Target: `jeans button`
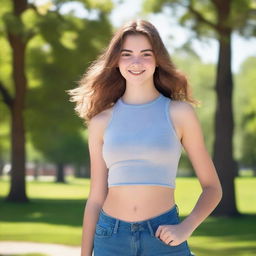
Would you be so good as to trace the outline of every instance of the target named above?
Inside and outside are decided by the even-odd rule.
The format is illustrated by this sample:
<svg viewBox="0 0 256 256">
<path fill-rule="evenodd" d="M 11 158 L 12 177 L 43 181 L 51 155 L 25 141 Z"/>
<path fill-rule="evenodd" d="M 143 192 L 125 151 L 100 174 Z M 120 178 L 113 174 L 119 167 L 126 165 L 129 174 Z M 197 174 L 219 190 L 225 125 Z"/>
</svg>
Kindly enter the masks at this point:
<svg viewBox="0 0 256 256">
<path fill-rule="evenodd" d="M 139 228 L 139 224 L 137 223 L 133 223 L 131 227 L 132 232 L 133 231 L 137 231 Z"/>
</svg>

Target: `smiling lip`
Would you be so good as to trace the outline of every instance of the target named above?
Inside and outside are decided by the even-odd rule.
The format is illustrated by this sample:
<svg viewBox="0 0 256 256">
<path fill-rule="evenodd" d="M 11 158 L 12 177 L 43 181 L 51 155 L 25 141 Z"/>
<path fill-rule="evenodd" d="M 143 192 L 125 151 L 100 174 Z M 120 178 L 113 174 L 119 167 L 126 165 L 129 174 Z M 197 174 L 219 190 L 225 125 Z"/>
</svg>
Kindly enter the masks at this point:
<svg viewBox="0 0 256 256">
<path fill-rule="evenodd" d="M 130 74 L 131 72 L 131 74 L 136 76 L 140 75 L 145 72 L 145 70 L 139 71 L 134 71 L 128 70 Z"/>
</svg>

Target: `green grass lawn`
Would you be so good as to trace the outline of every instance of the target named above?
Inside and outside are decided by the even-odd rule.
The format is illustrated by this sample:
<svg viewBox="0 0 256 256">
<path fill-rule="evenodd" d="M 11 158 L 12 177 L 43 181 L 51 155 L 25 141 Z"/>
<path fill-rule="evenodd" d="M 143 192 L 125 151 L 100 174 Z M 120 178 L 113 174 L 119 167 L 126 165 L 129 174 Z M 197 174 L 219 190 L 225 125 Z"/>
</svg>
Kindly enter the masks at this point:
<svg viewBox="0 0 256 256">
<path fill-rule="evenodd" d="M 30 253 L 28 254 L 22 254 L 8 255 L 9 256 L 46 256 L 48 255 L 37 253 L 33 254 L 35 253 Z"/>
<path fill-rule="evenodd" d="M 27 193 L 30 199 L 30 203 L 6 203 L 3 199 L 7 194 L 9 187 L 9 182 L 5 179 L 0 180 L 0 240 L 12 240 L 57 243 L 69 245 L 80 245 L 82 220 L 84 207 L 89 190 L 89 179 L 81 179 L 69 178 L 67 184 L 56 184 L 52 182 L 38 181 L 31 181 L 27 183 Z M 232 218 L 224 218 L 208 217 L 194 232 L 188 241 L 193 252 L 198 256 L 224 256 L 228 255 L 235 256 L 256 256 L 256 178 L 243 177 L 235 180 L 236 188 L 237 205 L 239 210 L 243 215 L 242 217 Z M 182 218 L 189 214 L 196 202 L 201 191 L 198 181 L 194 178 L 177 178 L 176 201 L 179 207 L 180 214 Z"/>
</svg>

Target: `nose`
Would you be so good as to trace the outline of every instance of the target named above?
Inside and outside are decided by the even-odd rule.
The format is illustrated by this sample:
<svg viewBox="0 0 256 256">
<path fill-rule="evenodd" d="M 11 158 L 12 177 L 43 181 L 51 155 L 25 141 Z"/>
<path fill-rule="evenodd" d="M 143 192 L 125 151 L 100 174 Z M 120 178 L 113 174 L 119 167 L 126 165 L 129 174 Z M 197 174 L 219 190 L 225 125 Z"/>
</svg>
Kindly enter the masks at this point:
<svg viewBox="0 0 256 256">
<path fill-rule="evenodd" d="M 131 65 L 140 65 L 141 64 L 141 60 L 140 57 L 134 57 L 132 60 Z"/>
</svg>

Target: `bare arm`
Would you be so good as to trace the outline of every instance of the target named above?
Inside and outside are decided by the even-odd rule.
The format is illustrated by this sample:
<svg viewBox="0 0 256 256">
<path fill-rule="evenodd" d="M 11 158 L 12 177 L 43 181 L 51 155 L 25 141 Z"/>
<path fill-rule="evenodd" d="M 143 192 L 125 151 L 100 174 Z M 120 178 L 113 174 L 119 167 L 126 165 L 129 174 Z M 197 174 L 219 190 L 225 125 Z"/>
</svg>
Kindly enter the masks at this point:
<svg viewBox="0 0 256 256">
<path fill-rule="evenodd" d="M 182 144 L 189 157 L 202 188 L 202 192 L 195 206 L 189 215 L 178 225 L 163 225 L 158 227 L 155 235 L 160 237 L 164 242 L 172 246 L 178 245 L 189 238 L 189 237 L 193 232 L 210 214 L 216 207 L 220 201 L 222 196 L 222 188 L 215 168 L 205 146 L 203 135 L 199 121 L 193 108 L 190 104 L 183 102 L 173 102 L 171 107 L 172 109 L 172 119 L 174 119 L 180 135 Z"/>
<path fill-rule="evenodd" d="M 202 192 L 195 206 L 190 214 L 183 220 L 182 224 L 188 228 L 192 233 L 203 221 L 216 207 L 220 201 L 222 196 L 222 190 L 220 182 L 215 168 L 211 158 L 206 148 L 202 131 L 200 126 L 199 121 L 194 110 L 192 106 L 188 104 L 184 104 L 182 112 L 183 112 L 185 116 L 182 127 L 182 142 L 183 146 L 187 153 L 192 164 L 199 181 L 202 188 Z"/>
<path fill-rule="evenodd" d="M 187 103 L 182 103 L 180 107 L 180 121 L 182 129 L 182 143 L 184 148 L 187 153 L 190 160 L 192 164 L 199 181 L 202 188 L 202 192 L 195 206 L 190 214 L 183 220 L 182 225 L 192 233 L 203 221 L 216 207 L 220 201 L 222 196 L 222 190 L 220 182 L 215 168 L 211 158 L 206 148 L 203 135 L 199 121 L 194 110 L 192 106 Z"/>
<path fill-rule="evenodd" d="M 88 128 L 88 142 L 90 157 L 90 165 L 91 175 L 90 190 L 88 198 L 84 212 L 83 225 L 82 241 L 81 252 L 81 256 L 91 256 L 93 249 L 93 242 L 96 224 L 98 220 L 99 214 L 106 197 L 107 193 L 107 168 L 104 161 L 102 157 L 102 139 L 103 129 L 104 125 L 102 116 L 96 116 L 91 119 Z"/>
</svg>

